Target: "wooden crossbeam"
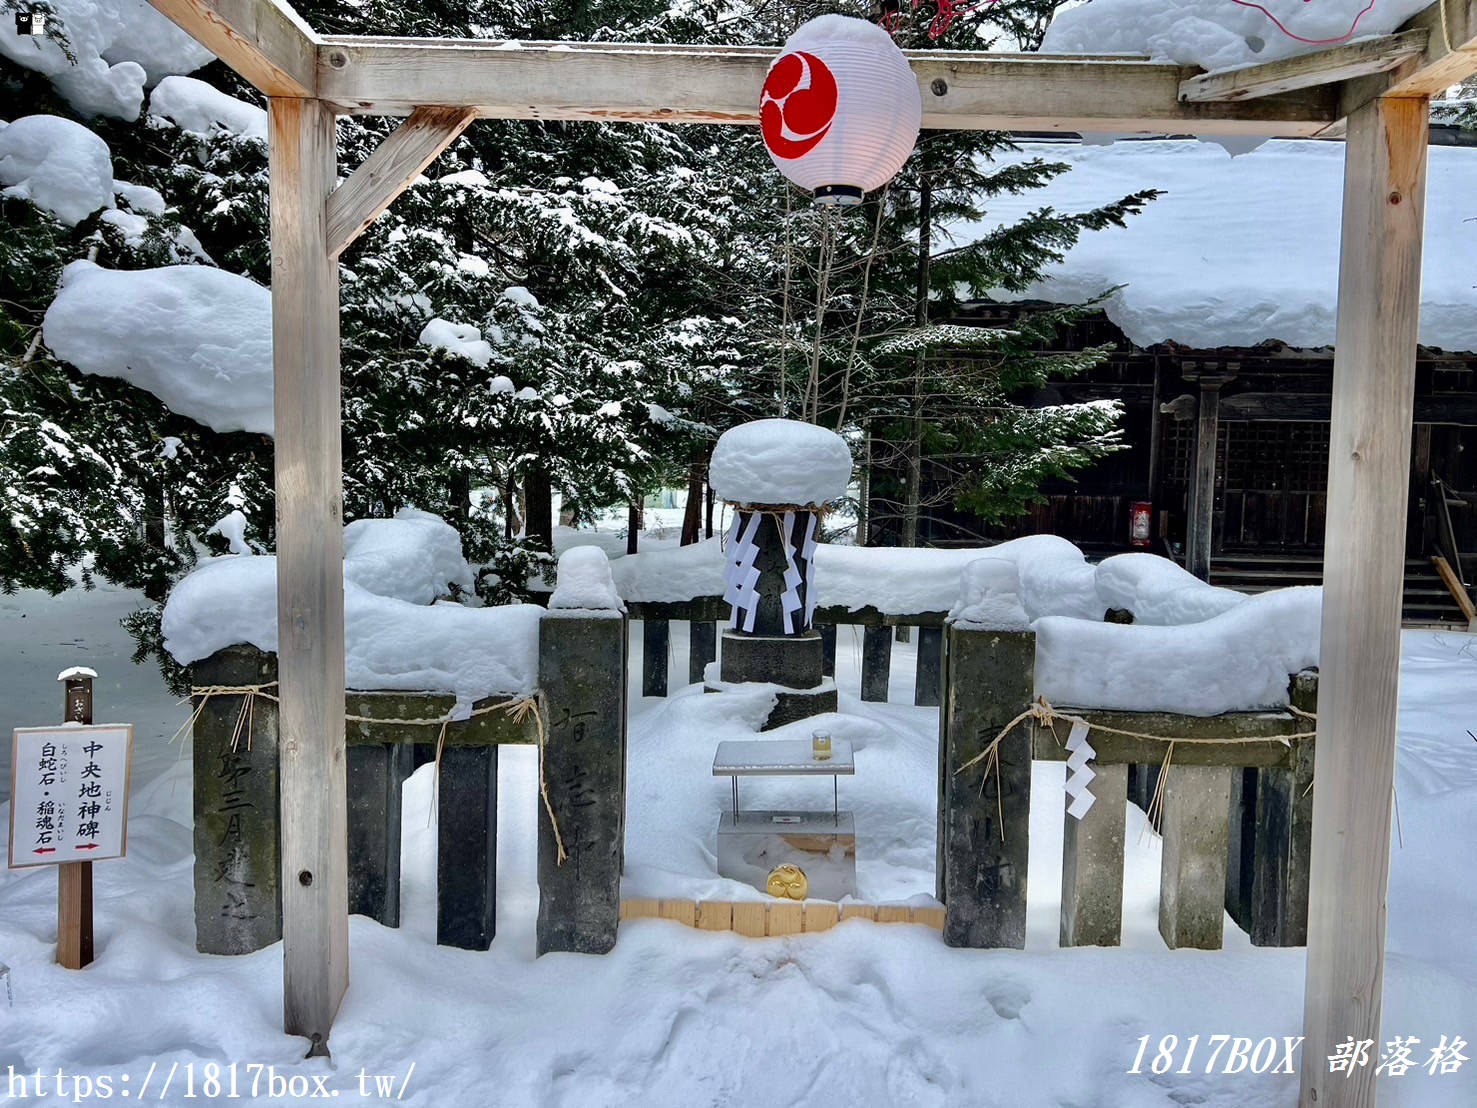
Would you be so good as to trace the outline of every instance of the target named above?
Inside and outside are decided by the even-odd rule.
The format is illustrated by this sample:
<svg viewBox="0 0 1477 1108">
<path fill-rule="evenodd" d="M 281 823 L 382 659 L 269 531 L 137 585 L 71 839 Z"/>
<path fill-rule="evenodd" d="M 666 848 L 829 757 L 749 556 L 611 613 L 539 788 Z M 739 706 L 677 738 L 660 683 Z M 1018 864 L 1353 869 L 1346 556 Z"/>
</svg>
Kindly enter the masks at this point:
<svg viewBox="0 0 1477 1108">
<path fill-rule="evenodd" d="M 1181 102 L 1201 102 L 1248 100 L 1388 71 L 1410 58 L 1418 57 L 1426 49 L 1429 33 L 1422 28 L 1348 44 L 1328 50 L 1207 73 L 1182 81 L 1179 92 Z"/>
<path fill-rule="evenodd" d="M 317 37 L 308 25 L 282 0 L 148 0 L 151 4 L 262 92 L 272 97 L 314 97 Z"/>
<path fill-rule="evenodd" d="M 1439 97 L 1447 89 L 1477 72 L 1477 0 L 1439 0 L 1408 21 L 1400 30 L 1425 30 L 1428 34 L 1426 49 L 1409 66 L 1398 71 L 1384 94 L 1392 96 L 1424 96 Z"/>
<path fill-rule="evenodd" d="M 470 40 L 403 41 L 339 36 L 319 45 L 318 94 L 344 113 L 402 115 L 425 103 L 469 105 L 481 116 L 503 118 L 756 124 L 759 89 L 776 47 L 666 47 L 643 45 L 493 43 Z M 1179 86 L 1195 72 L 1185 67 L 1110 56 L 997 55 L 919 52 L 908 55 L 923 97 L 923 126 L 931 128 L 1275 135 L 1311 135 L 1337 120 L 1335 91 L 1330 88 L 1303 88 L 1246 102 L 1180 102 Z"/>
<path fill-rule="evenodd" d="M 357 169 L 329 195 L 326 210 L 326 238 L 330 257 L 336 257 L 365 230 L 476 117 L 476 111 L 468 107 L 421 106 L 416 108 L 405 122 L 382 142 Z"/>
</svg>

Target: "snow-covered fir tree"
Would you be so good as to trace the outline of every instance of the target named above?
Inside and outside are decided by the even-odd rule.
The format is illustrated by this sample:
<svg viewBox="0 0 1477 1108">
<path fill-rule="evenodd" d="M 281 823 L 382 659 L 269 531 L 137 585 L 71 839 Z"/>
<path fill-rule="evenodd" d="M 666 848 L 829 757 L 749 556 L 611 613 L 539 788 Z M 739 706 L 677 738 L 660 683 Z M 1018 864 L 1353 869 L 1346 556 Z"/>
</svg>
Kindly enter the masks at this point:
<svg viewBox="0 0 1477 1108">
<path fill-rule="evenodd" d="M 479 120 L 342 256 L 342 320 L 346 518 L 416 506 L 450 517 L 461 531 L 486 600 L 515 597 L 548 548 L 553 490 L 580 519 L 697 472 L 716 434 L 736 421 L 785 411 L 856 430 L 905 453 L 916 443 L 976 460 L 958 491 L 986 512 L 1020 507 L 1045 475 L 1069 471 L 1110 446 L 1112 413 L 1099 409 L 1025 410 L 1008 399 L 1016 389 L 1091 362 L 1035 354 L 1058 315 L 1010 333 L 918 326 L 918 226 L 930 223 L 929 320 L 946 317 L 957 285 L 977 291 L 1023 285 L 1083 231 L 1121 217 L 1132 203 L 1073 218 L 1047 213 L 956 252 L 935 229 L 980 212 L 992 191 L 1039 185 L 1062 167 L 991 167 L 1004 135 L 928 134 L 899 181 L 837 224 L 830 299 L 813 383 L 814 245 L 823 218 L 773 171 L 755 134 L 745 129 Z M 108 109 L 78 94 L 64 71 L 0 62 L 6 119 L 42 114 L 83 125 L 107 147 L 110 196 L 72 220 L 21 194 L 3 199 L 11 233 L 0 246 L 0 411 L 0 484 L 18 509 L 0 518 L 0 587 L 65 588 L 79 569 L 160 595 L 202 547 L 224 552 L 232 529 L 212 526 L 239 511 L 250 549 L 273 548 L 272 441 L 261 432 L 212 430 L 124 380 L 81 372 L 42 342 L 42 324 L 65 265 L 87 257 L 106 270 L 211 264 L 265 286 L 269 281 L 265 119 L 257 94 L 217 62 L 183 78 L 196 64 L 176 45 L 177 64 L 151 64 L 152 92 Z M 800 4 L 752 8 L 651 2 L 391 5 L 324 0 L 297 6 L 324 33 L 776 43 L 811 12 Z M 346 118 L 340 122 L 340 172 L 352 171 L 396 121 Z M 984 346 L 992 361 L 935 373 L 939 350 Z M 958 23 L 936 41 L 957 50 L 989 44 L 975 24 Z M 898 30 L 904 46 L 930 45 L 922 8 Z M 68 50 L 92 41 L 59 13 L 50 30 Z"/>
</svg>

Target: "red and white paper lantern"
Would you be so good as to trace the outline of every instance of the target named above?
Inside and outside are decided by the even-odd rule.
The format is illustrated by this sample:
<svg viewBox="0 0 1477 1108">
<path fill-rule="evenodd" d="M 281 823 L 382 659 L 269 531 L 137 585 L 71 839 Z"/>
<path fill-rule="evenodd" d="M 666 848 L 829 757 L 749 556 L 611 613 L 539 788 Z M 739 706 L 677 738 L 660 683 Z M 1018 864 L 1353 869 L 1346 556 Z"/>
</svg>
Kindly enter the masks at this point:
<svg viewBox="0 0 1477 1108">
<path fill-rule="evenodd" d="M 921 100 L 915 75 L 891 36 L 878 25 L 851 16 L 825 15 L 805 23 L 792 34 L 770 68 L 761 93 L 760 112 L 761 131 L 767 149 L 777 168 L 794 183 L 813 192 L 817 203 L 844 204 L 860 202 L 864 194 L 881 187 L 896 175 L 916 145 L 921 119 Z"/>
</svg>

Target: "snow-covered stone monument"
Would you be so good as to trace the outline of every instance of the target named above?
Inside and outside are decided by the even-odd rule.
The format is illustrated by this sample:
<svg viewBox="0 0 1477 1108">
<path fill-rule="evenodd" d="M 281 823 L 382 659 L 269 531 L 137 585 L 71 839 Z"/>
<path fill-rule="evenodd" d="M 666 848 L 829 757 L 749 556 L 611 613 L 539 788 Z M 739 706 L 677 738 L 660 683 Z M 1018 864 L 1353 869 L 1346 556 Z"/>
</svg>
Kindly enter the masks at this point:
<svg viewBox="0 0 1477 1108">
<path fill-rule="evenodd" d="M 736 509 L 725 543 L 725 598 L 731 606 L 730 627 L 724 631 L 716 681 L 710 668 L 705 687 L 714 693 L 742 683 L 776 686 L 777 703 L 766 722 L 766 729 L 837 708 L 835 682 L 823 677 L 823 642 L 811 625 L 816 602 L 814 558 L 821 515 L 827 503 L 844 495 L 851 478 L 852 459 L 844 439 L 828 429 L 788 419 L 766 419 L 739 425 L 720 436 L 710 464 L 709 481 L 716 494 Z"/>
</svg>

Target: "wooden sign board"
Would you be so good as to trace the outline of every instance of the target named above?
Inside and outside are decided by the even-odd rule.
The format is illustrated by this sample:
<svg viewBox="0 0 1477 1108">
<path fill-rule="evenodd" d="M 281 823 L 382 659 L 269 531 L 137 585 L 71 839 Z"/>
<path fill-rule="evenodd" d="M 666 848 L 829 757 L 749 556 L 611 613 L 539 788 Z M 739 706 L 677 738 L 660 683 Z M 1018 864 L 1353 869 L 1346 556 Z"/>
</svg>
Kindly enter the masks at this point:
<svg viewBox="0 0 1477 1108">
<path fill-rule="evenodd" d="M 15 729 L 13 733 L 9 851 L 8 867 L 16 868 L 122 857 L 126 849 L 126 823 L 132 735 L 132 725 L 70 725 Z"/>
</svg>

